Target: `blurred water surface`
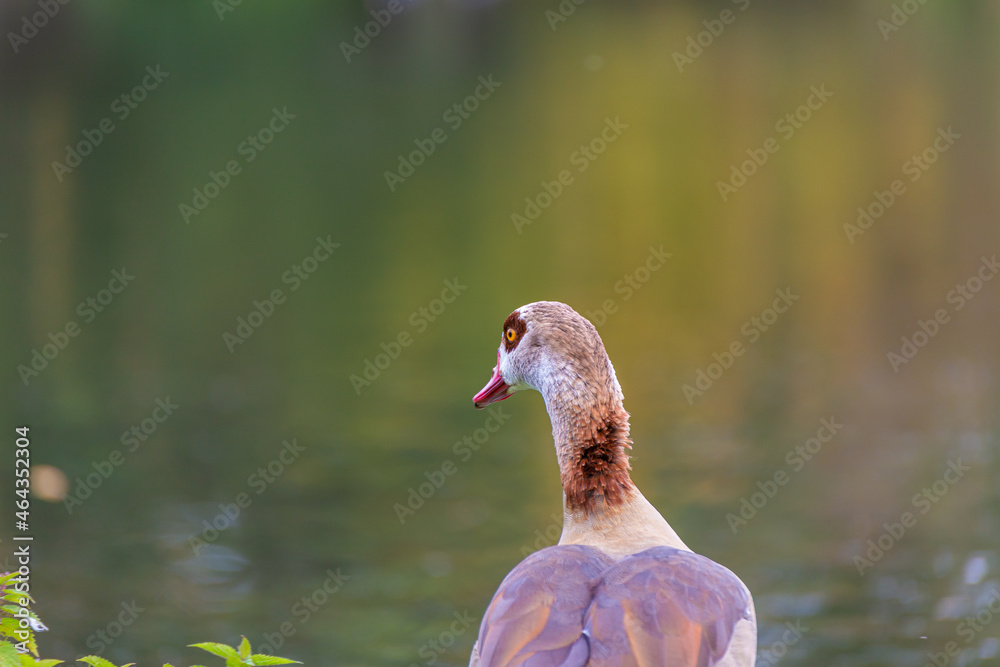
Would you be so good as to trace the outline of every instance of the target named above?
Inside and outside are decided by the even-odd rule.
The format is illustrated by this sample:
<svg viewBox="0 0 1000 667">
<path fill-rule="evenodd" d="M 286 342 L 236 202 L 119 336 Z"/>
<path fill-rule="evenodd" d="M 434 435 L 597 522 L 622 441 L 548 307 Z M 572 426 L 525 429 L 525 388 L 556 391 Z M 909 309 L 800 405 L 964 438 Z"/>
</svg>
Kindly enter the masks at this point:
<svg viewBox="0 0 1000 667">
<path fill-rule="evenodd" d="M 257 648 L 320 665 L 464 665 L 482 612 L 503 575 L 527 552 L 556 541 L 560 522 L 559 478 L 542 400 L 528 393 L 498 405 L 504 424 L 490 434 L 470 398 L 490 377 L 501 323 L 512 308 L 537 299 L 563 300 L 595 320 L 614 361 L 632 419 L 634 479 L 690 546 L 737 572 L 756 596 L 762 664 L 861 665 L 984 664 L 997 661 L 1000 601 L 997 339 L 1000 287 L 990 263 L 998 249 L 998 10 L 994 2 L 928 3 L 891 31 L 892 3 L 585 3 L 559 21 L 556 3 L 426 2 L 408 3 L 362 47 L 350 45 L 381 5 L 96 2 L 66 5 L 37 35 L 0 55 L 1 275 L 2 422 L 31 425 L 34 461 L 65 472 L 75 498 L 89 476 L 113 469 L 81 504 L 35 500 L 33 594 L 50 631 L 41 638 L 43 654 L 69 660 L 99 650 L 115 662 L 197 661 L 187 643 L 249 638 Z M 36 375 L 18 370 L 71 322 L 80 328 Z M 38 8 L 24 1 L 0 7 L 5 35 Z M 96 143 L 70 170 L 67 146 Z"/>
</svg>

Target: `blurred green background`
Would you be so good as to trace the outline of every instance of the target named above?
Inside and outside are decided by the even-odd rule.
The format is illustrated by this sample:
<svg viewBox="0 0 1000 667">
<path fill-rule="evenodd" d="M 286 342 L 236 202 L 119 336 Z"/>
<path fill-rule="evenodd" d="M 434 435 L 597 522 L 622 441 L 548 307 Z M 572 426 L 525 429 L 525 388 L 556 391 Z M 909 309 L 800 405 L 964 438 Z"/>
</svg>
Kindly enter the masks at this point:
<svg viewBox="0 0 1000 667">
<path fill-rule="evenodd" d="M 517 306 L 539 299 L 563 300 L 595 320 L 618 372 L 632 417 L 634 479 L 692 548 L 732 568 L 756 596 L 761 651 L 775 648 L 786 665 L 922 665 L 954 640 L 962 666 L 998 660 L 1000 618 L 966 637 L 958 625 L 986 608 L 1000 586 L 997 333 L 1000 281 L 988 282 L 959 310 L 952 293 L 999 250 L 1000 9 L 994 2 L 648 2 L 561 4 L 553 2 L 408 1 L 355 53 L 346 48 L 384 6 L 360 3 L 76 2 L 20 41 L 39 3 L 13 0 L 0 6 L 0 275 L 3 487 L 12 488 L 14 425 L 30 425 L 35 469 L 31 527 L 35 538 L 31 590 L 50 631 L 39 638 L 43 656 L 71 659 L 97 651 L 118 663 L 201 662 L 188 643 L 239 640 L 316 665 L 464 665 L 476 634 L 453 615 L 480 617 L 501 578 L 528 552 L 558 536 L 561 491 L 544 405 L 529 393 L 499 404 L 509 419 L 474 452 L 455 446 L 485 424 L 470 398 L 488 380 L 503 319 Z M 782 469 L 790 478 L 747 524 L 731 530 L 728 515 Z M 918 519 L 862 576 L 855 559 L 907 510 Z M 702 395 L 688 401 L 683 390 L 736 340 L 747 349 Z M 785 457 L 832 417 L 844 428 L 798 471 Z M 457 469 L 404 523 L 394 508 L 450 460 Z M 971 469 L 923 514 L 913 498 L 958 460 Z M 224 337 L 277 288 L 284 298 L 243 343 L 227 345 Z M 385 176 L 438 128 L 446 139 L 392 190 Z M 898 178 L 905 190 L 861 236 L 844 230 Z M 779 148 L 724 200 L 718 187 L 771 137 Z M 117 450 L 124 461 L 78 506 L 59 500 L 63 478 L 73 495 Z M 573 179 L 529 226 L 512 222 L 564 169 Z M 941 308 L 949 318 L 906 365 L 889 360 Z M 80 328 L 35 376 L 20 370 L 72 321 Z M 239 169 L 196 216 L 181 213 L 232 159 Z M 960 136 L 924 170 L 906 166 L 949 128 Z M 781 288 L 800 297 L 764 331 L 754 325 Z M 628 126 L 591 161 L 576 152 L 600 136 L 607 118 Z M 455 126 L 453 108 L 491 77 L 499 85 Z M 123 96 L 149 79 L 147 67 L 169 73 L 123 116 Z M 52 166 L 90 136 L 101 140 L 69 173 Z M 3 556 L 12 553 L 13 510 L 0 511 Z M 308 263 L 319 237 L 341 245 L 324 262 Z M 363 376 L 367 362 L 390 364 L 357 392 L 349 376 Z M 776 648 L 788 621 L 809 628 L 794 645 Z M 393 360 L 376 356 L 404 331 L 413 339 Z M 467 287 L 442 311 L 437 303 L 447 279 Z M 226 526 L 213 542 L 191 548 L 207 521 Z M 673 254 L 657 272 L 642 272 L 651 248 Z M 121 268 L 135 277 L 118 295 L 102 291 Z M 252 501 L 232 523 L 221 512 L 243 492 Z M 272 463 L 291 439 L 305 449 L 288 465 Z M 161 424 L 149 420 L 159 399 L 179 405 Z M 275 109 L 295 115 L 280 132 L 267 134 Z M 833 95 L 804 112 L 813 85 Z M 322 586 L 337 569 L 347 579 L 329 596 Z M 122 433 L 157 426 L 137 447 Z M 315 270 L 293 290 L 295 265 Z M 594 315 L 610 299 L 616 313 Z M 107 117 L 114 131 L 94 134 Z"/>
</svg>

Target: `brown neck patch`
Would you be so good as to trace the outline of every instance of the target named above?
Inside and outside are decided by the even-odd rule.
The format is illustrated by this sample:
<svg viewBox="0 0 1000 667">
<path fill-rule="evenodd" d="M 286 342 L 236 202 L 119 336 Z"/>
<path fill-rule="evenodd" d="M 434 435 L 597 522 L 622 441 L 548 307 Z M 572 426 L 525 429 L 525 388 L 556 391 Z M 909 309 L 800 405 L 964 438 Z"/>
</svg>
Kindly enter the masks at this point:
<svg viewBox="0 0 1000 667">
<path fill-rule="evenodd" d="M 607 506 L 613 507 L 624 503 L 630 490 L 634 488 L 628 473 L 630 467 L 626 449 L 630 448 L 628 416 L 620 406 L 611 417 L 596 419 L 596 429 L 576 442 L 562 476 L 562 483 L 568 509 L 590 512 L 602 498 Z"/>
</svg>

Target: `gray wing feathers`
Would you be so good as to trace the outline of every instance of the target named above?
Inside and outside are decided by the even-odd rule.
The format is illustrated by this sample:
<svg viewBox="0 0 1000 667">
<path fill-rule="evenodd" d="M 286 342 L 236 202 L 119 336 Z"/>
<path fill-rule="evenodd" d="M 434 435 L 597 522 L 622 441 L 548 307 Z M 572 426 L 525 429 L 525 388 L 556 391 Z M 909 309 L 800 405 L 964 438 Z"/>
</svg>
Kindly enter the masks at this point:
<svg viewBox="0 0 1000 667">
<path fill-rule="evenodd" d="M 603 572 L 614 562 L 597 549 L 580 546 L 562 546 L 540 550 L 522 561 L 504 580 L 494 597 L 483 619 L 478 642 L 481 665 L 490 666 L 557 667 L 571 657 L 576 661 L 565 665 L 585 665 L 589 648 L 581 635 L 584 615 Z"/>
<path fill-rule="evenodd" d="M 625 558 L 605 572 L 585 619 L 585 629 L 592 635 L 590 665 L 594 667 L 634 665 L 685 665 L 710 667 L 720 660 L 729 646 L 738 621 L 751 615 L 749 594 L 742 582 L 727 569 L 702 556 L 668 547 L 657 547 Z"/>
<path fill-rule="evenodd" d="M 504 579 L 485 614 L 478 639 L 478 652 L 482 667 L 616 667 L 658 665 L 711 667 L 726 653 L 738 621 L 751 615 L 749 593 L 739 579 L 725 568 L 702 556 L 668 547 L 655 547 L 616 562 L 597 548 L 567 544 L 540 550 L 524 560 Z"/>
</svg>

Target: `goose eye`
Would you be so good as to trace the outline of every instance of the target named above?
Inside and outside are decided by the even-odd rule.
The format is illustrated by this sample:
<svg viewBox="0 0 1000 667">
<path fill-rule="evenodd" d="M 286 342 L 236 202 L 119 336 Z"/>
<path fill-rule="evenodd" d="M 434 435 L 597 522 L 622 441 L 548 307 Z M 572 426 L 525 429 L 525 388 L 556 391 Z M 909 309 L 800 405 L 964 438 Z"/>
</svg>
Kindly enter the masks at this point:
<svg viewBox="0 0 1000 667">
<path fill-rule="evenodd" d="M 517 332 L 512 328 L 508 328 L 505 335 L 507 342 L 514 342 L 517 338 Z"/>
</svg>

